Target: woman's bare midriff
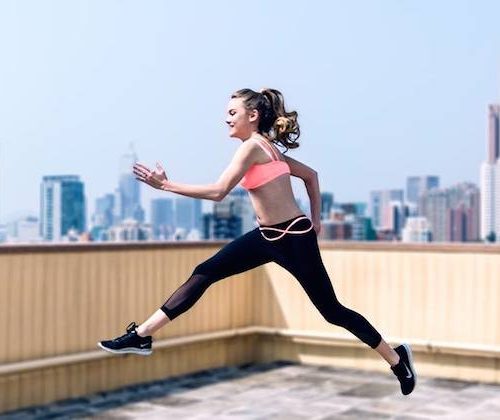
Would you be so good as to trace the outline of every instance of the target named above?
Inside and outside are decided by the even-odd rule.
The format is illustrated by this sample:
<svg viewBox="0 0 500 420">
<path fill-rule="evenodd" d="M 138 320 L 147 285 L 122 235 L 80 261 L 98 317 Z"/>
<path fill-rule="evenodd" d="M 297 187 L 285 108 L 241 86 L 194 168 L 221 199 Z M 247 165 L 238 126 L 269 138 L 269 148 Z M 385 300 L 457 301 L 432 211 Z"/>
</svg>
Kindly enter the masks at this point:
<svg viewBox="0 0 500 420">
<path fill-rule="evenodd" d="M 249 190 L 249 194 L 259 225 L 272 225 L 286 221 L 304 213 L 297 205 L 294 198 L 288 174 L 284 174 L 264 185 L 253 190 Z"/>
</svg>

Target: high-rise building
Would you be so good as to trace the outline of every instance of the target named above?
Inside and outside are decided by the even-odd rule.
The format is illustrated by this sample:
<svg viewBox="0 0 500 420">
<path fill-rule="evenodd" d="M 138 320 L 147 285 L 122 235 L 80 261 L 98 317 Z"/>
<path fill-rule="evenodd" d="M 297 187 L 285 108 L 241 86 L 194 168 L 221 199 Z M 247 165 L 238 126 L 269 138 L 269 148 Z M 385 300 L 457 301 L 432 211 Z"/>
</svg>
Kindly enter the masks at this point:
<svg viewBox="0 0 500 420">
<path fill-rule="evenodd" d="M 86 230 L 85 209 L 84 184 L 80 180 L 78 176 L 72 175 L 66 176 L 44 176 L 41 184 L 40 217 L 40 234 L 44 241 L 60 241 L 71 230 L 82 233 Z"/>
<path fill-rule="evenodd" d="M 488 107 L 488 138 L 487 163 L 496 163 L 500 156 L 500 104 L 493 104 Z"/>
<path fill-rule="evenodd" d="M 401 232 L 406 223 L 406 219 L 409 215 L 408 206 L 400 201 L 391 201 L 389 204 L 389 217 L 388 215 L 389 222 L 387 226 L 394 233 L 396 238 L 401 239 Z"/>
<path fill-rule="evenodd" d="M 41 241 L 39 219 L 33 216 L 27 216 L 12 221 L 7 224 L 7 241 L 10 242 L 28 243 L 39 242 Z"/>
<path fill-rule="evenodd" d="M 255 228 L 257 224 L 255 214 L 247 191 L 244 189 L 238 186 L 231 191 L 228 195 L 229 199 L 234 203 L 233 207 L 235 214 L 241 217 L 242 224 L 241 225 L 241 234 L 246 233 Z M 214 202 L 214 206 L 218 205 Z"/>
<path fill-rule="evenodd" d="M 351 240 L 352 238 L 353 224 L 345 220 L 336 220 L 330 219 L 321 221 L 321 229 L 318 238 L 322 240 Z"/>
<path fill-rule="evenodd" d="M 137 156 L 131 144 L 129 151 L 121 157 L 120 163 L 119 186 L 119 196 L 115 203 L 119 205 L 119 221 L 126 219 L 132 219 L 140 222 L 144 222 L 144 211 L 140 203 L 140 181 L 138 181 L 133 173 L 133 166 L 137 161 Z"/>
<path fill-rule="evenodd" d="M 243 189 L 238 187 L 229 193 L 224 199 L 219 202 L 214 203 L 214 209 L 213 214 L 206 214 L 203 218 L 204 222 L 203 235 L 203 239 L 234 239 L 255 228 L 256 224 L 255 218 L 251 204 L 247 192 Z"/>
<path fill-rule="evenodd" d="M 105 241 L 109 239 L 109 234 L 108 229 L 113 226 L 115 222 L 119 223 L 120 218 L 116 216 L 116 194 L 105 194 L 105 195 L 96 199 L 95 211 L 92 217 L 92 227 L 90 230 L 90 237 L 92 241 Z"/>
<path fill-rule="evenodd" d="M 425 176 L 411 176 L 407 177 L 406 194 L 406 200 L 410 205 L 410 208 L 414 208 L 411 205 L 417 205 L 420 196 L 425 192 L 433 188 L 439 188 L 439 176 L 434 176 L 429 175 Z"/>
<path fill-rule="evenodd" d="M 370 193 L 369 210 L 370 217 L 372 218 L 373 225 L 376 230 L 388 230 L 392 229 L 392 216 L 390 202 L 393 201 L 398 201 L 403 202 L 403 190 L 397 189 L 385 190 L 371 191 Z"/>
<path fill-rule="evenodd" d="M 234 206 L 232 202 L 226 199 L 226 198 L 219 202 L 217 202 L 213 213 L 209 215 L 205 215 L 204 239 L 234 239 L 242 235 L 242 218 L 238 215 L 235 212 Z"/>
<path fill-rule="evenodd" d="M 435 188 L 427 191 L 419 197 L 419 207 L 422 215 L 429 221 L 429 228 L 431 231 L 431 240 L 437 242 L 443 242 L 447 241 L 447 210 L 449 207 L 449 201 L 446 189 Z"/>
<path fill-rule="evenodd" d="M 479 189 L 475 184 L 469 183 L 460 183 L 453 186 L 448 189 L 449 201 L 447 236 L 448 241 L 468 242 L 480 240 L 480 231 L 479 227 L 480 213 L 480 193 Z"/>
<path fill-rule="evenodd" d="M 482 240 L 500 241 L 500 142 L 500 105 L 489 105 L 488 112 L 488 131 L 487 154 L 486 161 L 481 164 L 480 171 L 481 205 L 480 216 L 480 236 Z"/>
<path fill-rule="evenodd" d="M 175 230 L 174 207 L 174 201 L 170 198 L 159 198 L 151 200 L 151 223 L 153 231 L 153 235 L 154 239 L 167 239 L 173 234 Z"/>
<path fill-rule="evenodd" d="M 333 193 L 328 192 L 324 192 L 320 194 L 321 200 L 321 208 L 320 219 L 323 220 L 328 220 L 330 217 L 330 212 L 333 207 L 334 202 L 334 198 Z"/>
<path fill-rule="evenodd" d="M 187 197 L 177 197 L 175 201 L 175 228 L 182 228 L 189 232 L 194 229 L 201 231 L 202 229 L 202 200 L 197 198 Z"/>
<path fill-rule="evenodd" d="M 376 234 L 372 226 L 372 222 L 369 217 L 361 216 L 354 214 L 347 214 L 345 220 L 352 225 L 352 240 L 357 241 L 361 241 L 376 240 Z"/>
<path fill-rule="evenodd" d="M 4 224 L 0 224 L 0 243 L 7 241 L 8 234 L 7 233 L 7 226 Z"/>
<path fill-rule="evenodd" d="M 433 189 L 428 191 L 421 196 L 419 206 L 422 210 L 423 216 L 427 218 L 432 235 L 432 241 L 441 242 L 458 241 L 462 242 L 469 241 L 477 241 L 479 237 L 479 190 L 473 183 L 460 183 L 449 188 L 443 189 Z"/>
<path fill-rule="evenodd" d="M 339 206 L 346 214 L 353 214 L 357 216 L 364 217 L 366 212 L 366 203 L 360 202 L 351 203 L 340 203 Z"/>
<path fill-rule="evenodd" d="M 114 242 L 133 241 L 147 241 L 152 239 L 152 227 L 148 224 L 143 224 L 133 219 L 128 218 L 124 220 L 120 223 L 109 228 L 107 232 L 106 231 L 107 240 Z"/>
<path fill-rule="evenodd" d="M 104 228 L 108 228 L 113 225 L 114 220 L 115 194 L 105 194 L 105 195 L 96 199 L 96 203 L 95 210 L 94 214 L 92 218 L 92 225 Z"/>
</svg>

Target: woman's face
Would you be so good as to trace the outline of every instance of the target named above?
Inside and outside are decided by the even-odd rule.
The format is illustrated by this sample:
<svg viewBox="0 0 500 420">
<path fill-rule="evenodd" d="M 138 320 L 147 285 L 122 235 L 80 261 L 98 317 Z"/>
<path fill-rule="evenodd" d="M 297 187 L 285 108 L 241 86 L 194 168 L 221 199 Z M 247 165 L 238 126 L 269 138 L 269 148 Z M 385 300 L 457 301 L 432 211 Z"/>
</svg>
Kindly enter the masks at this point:
<svg viewBox="0 0 500 420">
<path fill-rule="evenodd" d="M 242 98 L 233 98 L 228 102 L 226 121 L 229 127 L 229 136 L 244 139 L 248 138 L 256 128 L 257 124 L 257 110 L 249 113 L 244 107 Z"/>
</svg>

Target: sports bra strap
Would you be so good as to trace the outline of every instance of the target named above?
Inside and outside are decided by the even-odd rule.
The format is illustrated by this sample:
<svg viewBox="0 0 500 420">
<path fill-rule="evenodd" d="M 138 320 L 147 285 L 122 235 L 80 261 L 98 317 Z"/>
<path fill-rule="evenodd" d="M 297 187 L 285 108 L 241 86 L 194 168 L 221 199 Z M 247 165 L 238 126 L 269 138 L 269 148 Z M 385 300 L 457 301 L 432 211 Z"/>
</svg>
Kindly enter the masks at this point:
<svg viewBox="0 0 500 420">
<path fill-rule="evenodd" d="M 272 160 L 280 161 L 276 152 L 272 146 L 268 145 L 272 152 L 275 157 L 275 159 L 273 159 L 273 157 L 269 152 L 267 147 L 263 147 L 263 143 L 266 143 L 265 140 L 257 139 L 258 141 L 259 146 L 264 150 Z"/>
</svg>

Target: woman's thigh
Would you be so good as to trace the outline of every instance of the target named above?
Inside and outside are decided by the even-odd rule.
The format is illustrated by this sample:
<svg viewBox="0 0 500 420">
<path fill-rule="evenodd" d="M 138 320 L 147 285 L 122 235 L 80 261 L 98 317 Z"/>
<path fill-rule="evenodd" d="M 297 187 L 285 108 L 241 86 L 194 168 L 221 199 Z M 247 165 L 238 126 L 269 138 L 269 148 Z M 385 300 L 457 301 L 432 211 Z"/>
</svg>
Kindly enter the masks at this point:
<svg viewBox="0 0 500 420">
<path fill-rule="evenodd" d="M 257 228 L 239 237 L 228 243 L 215 254 L 211 257 L 197 266 L 193 272 L 207 275 L 214 281 L 247 271 L 264 264 L 273 261 L 274 257 L 269 246 L 262 237 Z"/>
<path fill-rule="evenodd" d="M 338 300 L 337 299 L 330 278 L 322 260 L 316 234 L 313 230 L 301 235 L 289 236 L 281 243 L 279 255 L 275 262 L 291 273 L 297 279 L 308 296 L 312 301 L 320 310 Z"/>
</svg>

